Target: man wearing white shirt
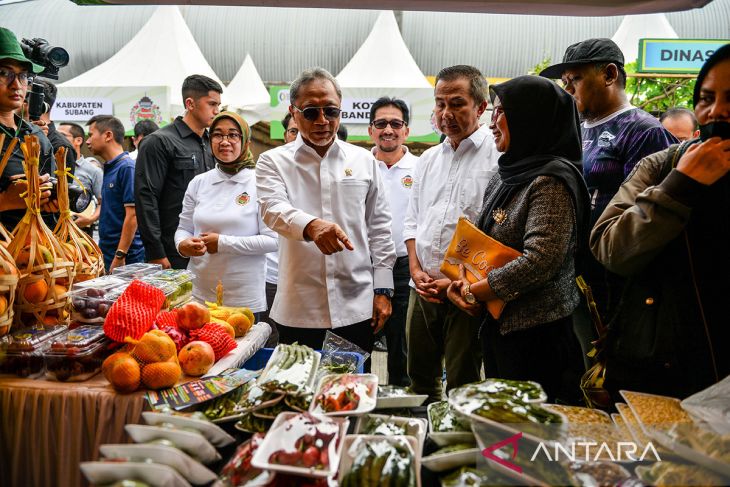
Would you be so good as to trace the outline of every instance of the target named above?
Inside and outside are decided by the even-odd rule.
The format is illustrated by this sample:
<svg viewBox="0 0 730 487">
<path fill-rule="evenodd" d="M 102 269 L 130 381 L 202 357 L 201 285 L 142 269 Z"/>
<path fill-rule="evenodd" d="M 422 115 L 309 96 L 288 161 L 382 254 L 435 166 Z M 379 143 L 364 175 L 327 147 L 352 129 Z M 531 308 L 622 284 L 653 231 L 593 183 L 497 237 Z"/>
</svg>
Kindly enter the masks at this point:
<svg viewBox="0 0 730 487">
<path fill-rule="evenodd" d="M 447 136 L 444 142 L 424 152 L 419 160 L 404 228 L 403 235 L 408 252 L 413 288 L 410 295 L 407 329 L 408 349 L 408 372 L 414 392 L 429 395 L 429 401 L 441 400 L 441 380 L 445 363 L 448 390 L 480 379 L 481 359 L 478 336 L 481 318 L 471 317 L 445 299 L 445 292 L 450 282 L 439 270 L 460 216 L 464 215 L 474 221 L 479 213 L 487 183 L 497 169 L 498 154 L 488 125 L 480 127 L 479 120 L 487 106 L 487 83 L 477 68 L 469 66 L 455 66 L 442 69 L 436 79 L 434 113 L 439 130 Z"/>
<path fill-rule="evenodd" d="M 280 343 L 297 342 L 321 349 L 325 333 L 329 329 L 368 352 L 372 351 L 373 335 L 383 327 L 391 312 L 395 250 L 391 234 L 391 214 L 376 161 L 371 152 L 336 139 L 342 95 L 338 83 L 330 73 L 320 67 L 303 71 L 290 87 L 290 111 L 300 131 L 296 141 L 262 153 L 256 166 L 258 195 L 262 220 L 282 237 L 280 241 L 278 288 L 270 316 L 279 326 Z"/>
<path fill-rule="evenodd" d="M 410 289 L 409 285 L 410 277 L 407 249 L 403 240 L 403 226 L 413 183 L 418 157 L 410 153 L 404 143 L 408 136 L 409 108 L 403 100 L 383 96 L 373 104 L 370 111 L 369 135 L 375 145 L 372 152 L 377 161 L 389 200 L 392 217 L 392 231 L 397 257 L 393 272 L 395 294 L 392 299 L 392 313 L 384 328 L 388 351 L 387 362 L 389 384 L 404 386 L 411 385 L 407 373 L 407 350 L 405 332 L 406 316 Z"/>
</svg>

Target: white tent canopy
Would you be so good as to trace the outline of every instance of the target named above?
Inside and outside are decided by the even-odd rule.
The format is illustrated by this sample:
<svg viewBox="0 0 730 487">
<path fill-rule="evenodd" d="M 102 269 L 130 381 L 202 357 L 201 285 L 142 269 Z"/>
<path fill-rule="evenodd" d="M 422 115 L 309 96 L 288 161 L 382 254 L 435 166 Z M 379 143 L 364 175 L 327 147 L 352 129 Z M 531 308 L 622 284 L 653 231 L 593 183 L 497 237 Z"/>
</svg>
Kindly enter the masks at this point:
<svg viewBox="0 0 730 487">
<path fill-rule="evenodd" d="M 338 81 L 342 87 L 397 88 L 430 88 L 431 86 L 414 60 L 400 33 L 393 11 L 388 10 L 381 12 L 369 35 L 360 48 L 337 76 Z"/>
<path fill-rule="evenodd" d="M 371 0 L 367 2 L 356 0 L 278 0 L 273 4 L 278 7 L 315 8 L 384 9 L 434 11 L 469 12 L 515 14 L 585 16 L 604 16 L 677 11 L 703 7 L 712 0 L 508 0 Z M 188 0 L 183 3 L 197 5 L 231 5 L 270 6 L 269 3 L 258 0 Z M 148 0 L 72 0 L 79 5 L 89 4 L 97 5 L 101 2 L 108 4 L 148 4 Z M 170 4 L 181 3 L 180 0 L 157 0 L 156 4 Z"/>
<path fill-rule="evenodd" d="M 204 57 L 177 6 L 160 6 L 136 35 L 111 58 L 94 68 L 64 83 L 59 86 L 59 97 L 93 97 L 110 99 L 114 105 L 114 114 L 129 128 L 130 121 L 129 108 L 154 92 L 156 97 L 153 102 L 165 121 L 183 111 L 181 90 L 183 79 L 192 74 L 202 74 L 222 83 Z"/>
<path fill-rule="evenodd" d="M 677 34 L 664 14 L 646 14 L 644 15 L 629 15 L 625 16 L 612 39 L 621 49 L 624 55 L 626 64 L 636 61 L 638 57 L 638 43 L 640 38 L 678 38 Z"/>
<path fill-rule="evenodd" d="M 266 119 L 270 110 L 270 95 L 257 70 L 250 55 L 247 54 L 241 67 L 223 93 L 223 104 L 228 105 L 228 109 L 237 112 L 243 116 L 247 122 L 251 125 Z"/>
</svg>

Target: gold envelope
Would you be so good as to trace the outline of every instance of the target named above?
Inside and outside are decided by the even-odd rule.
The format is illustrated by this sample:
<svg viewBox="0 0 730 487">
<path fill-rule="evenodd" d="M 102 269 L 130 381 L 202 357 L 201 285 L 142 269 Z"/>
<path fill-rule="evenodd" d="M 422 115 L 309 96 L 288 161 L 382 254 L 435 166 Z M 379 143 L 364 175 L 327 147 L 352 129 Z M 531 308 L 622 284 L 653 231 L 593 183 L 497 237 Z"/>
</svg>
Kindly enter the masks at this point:
<svg viewBox="0 0 730 487">
<path fill-rule="evenodd" d="M 457 280 L 459 276 L 459 265 L 463 264 L 465 268 L 467 279 L 472 283 L 485 279 L 491 270 L 503 266 L 522 255 L 522 253 L 497 241 L 483 232 L 465 217 L 461 216 L 458 221 L 454 235 L 445 255 L 440 271 L 452 280 Z M 499 318 L 506 304 L 501 298 L 495 298 L 486 302 L 486 306 L 491 316 L 495 319 Z"/>
</svg>

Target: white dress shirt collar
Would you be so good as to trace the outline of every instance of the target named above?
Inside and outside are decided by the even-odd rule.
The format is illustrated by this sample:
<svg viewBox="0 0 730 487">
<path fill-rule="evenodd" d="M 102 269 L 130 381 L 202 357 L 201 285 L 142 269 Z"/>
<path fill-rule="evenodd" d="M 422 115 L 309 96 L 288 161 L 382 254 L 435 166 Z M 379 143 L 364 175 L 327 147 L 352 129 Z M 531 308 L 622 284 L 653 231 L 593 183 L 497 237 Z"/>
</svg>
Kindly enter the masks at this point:
<svg viewBox="0 0 730 487">
<path fill-rule="evenodd" d="M 407 146 L 403 145 L 401 147 L 404 153 L 400 160 L 391 166 L 389 167 L 397 167 L 403 169 L 413 169 L 414 165 L 417 160 L 417 157 L 409 157 L 410 152 Z M 378 162 L 384 162 L 377 158 L 377 146 L 371 148 L 371 152 Z"/>
<path fill-rule="evenodd" d="M 474 132 L 460 143 L 456 150 L 453 149 L 450 139 L 447 137 L 442 144 L 444 146 L 443 150 L 450 150 L 454 152 L 460 148 L 465 142 L 470 143 L 478 150 L 487 138 L 491 133 L 491 131 L 488 124 L 483 124 Z"/>
</svg>

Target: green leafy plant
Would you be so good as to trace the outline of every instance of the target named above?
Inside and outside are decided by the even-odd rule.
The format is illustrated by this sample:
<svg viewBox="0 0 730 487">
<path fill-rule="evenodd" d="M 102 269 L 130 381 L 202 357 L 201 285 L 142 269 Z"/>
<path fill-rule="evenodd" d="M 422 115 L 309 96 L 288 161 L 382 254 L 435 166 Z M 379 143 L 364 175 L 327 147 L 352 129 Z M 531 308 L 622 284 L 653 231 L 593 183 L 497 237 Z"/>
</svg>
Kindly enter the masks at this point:
<svg viewBox="0 0 730 487">
<path fill-rule="evenodd" d="M 673 107 L 679 107 L 692 108 L 692 100 L 696 78 L 661 77 L 628 77 L 626 91 L 632 104 L 654 114 L 659 114 Z M 625 65 L 627 73 L 636 73 L 636 62 Z"/>
</svg>

